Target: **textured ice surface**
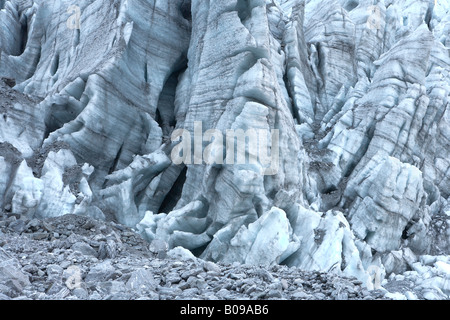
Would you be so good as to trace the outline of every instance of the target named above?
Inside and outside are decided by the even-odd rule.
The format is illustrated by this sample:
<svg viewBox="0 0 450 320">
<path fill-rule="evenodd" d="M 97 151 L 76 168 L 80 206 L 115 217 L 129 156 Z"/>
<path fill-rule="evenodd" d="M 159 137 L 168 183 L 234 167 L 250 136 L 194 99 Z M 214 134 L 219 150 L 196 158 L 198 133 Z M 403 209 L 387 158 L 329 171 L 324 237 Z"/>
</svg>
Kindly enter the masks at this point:
<svg viewBox="0 0 450 320">
<path fill-rule="evenodd" d="M 67 0 L 0 0 L 0 207 L 3 212 L 42 218 L 73 214 L 117 221 L 135 229 L 148 241 L 160 240 L 181 252 L 181 247 L 207 260 L 267 265 L 284 264 L 356 276 L 371 288 L 373 269 L 381 276 L 409 272 L 419 256 L 446 257 L 450 254 L 450 37 L 450 6 L 447 1 L 409 0 L 258 0 L 82 1 L 75 5 Z M 198 163 L 199 155 L 192 147 L 192 163 L 176 165 L 170 155 L 180 147 L 170 140 L 174 130 L 189 130 L 193 145 L 196 138 L 225 136 L 228 130 L 250 133 L 250 129 L 279 132 L 278 139 L 267 144 L 269 155 L 279 151 L 275 170 L 269 172 L 261 159 L 254 163 Z M 423 284 L 439 288 L 429 293 L 430 298 L 450 294 L 441 272 L 433 284 Z M 244 147 L 244 155 L 252 158 L 259 143 Z M 444 257 L 434 268 L 448 270 Z M 203 131 L 194 133 L 197 122 Z M 231 151 L 224 146 L 225 156 Z"/>
</svg>

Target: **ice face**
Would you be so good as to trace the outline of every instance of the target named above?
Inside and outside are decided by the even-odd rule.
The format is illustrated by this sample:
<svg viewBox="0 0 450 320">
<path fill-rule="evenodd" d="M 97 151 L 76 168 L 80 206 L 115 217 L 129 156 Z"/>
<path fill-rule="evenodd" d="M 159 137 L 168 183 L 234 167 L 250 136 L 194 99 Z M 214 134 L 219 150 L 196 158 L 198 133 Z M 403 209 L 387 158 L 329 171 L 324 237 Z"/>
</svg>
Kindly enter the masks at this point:
<svg viewBox="0 0 450 320">
<path fill-rule="evenodd" d="M 162 240 L 171 248 L 182 247 L 207 260 L 269 265 L 282 263 L 313 270 L 331 271 L 359 277 L 366 284 L 374 267 L 386 274 L 413 260 L 410 255 L 449 254 L 450 244 L 448 211 L 450 191 L 450 60 L 449 49 L 450 7 L 446 1 L 282 0 L 212 0 L 136 1 L 118 0 L 107 4 L 101 0 L 74 5 L 69 1 L 0 1 L 0 209 L 38 219 L 73 213 L 103 219 L 113 219 L 137 230 L 147 241 Z M 239 161 L 204 162 L 206 151 L 236 161 L 229 148 L 242 143 Z M 174 161 L 173 154 L 182 150 L 192 161 Z M 243 134 L 243 140 L 221 140 L 230 132 Z M 267 140 L 250 139 L 251 130 L 265 134 Z M 396 254 L 407 247 L 409 254 Z M 183 133 L 172 139 L 174 131 Z"/>
</svg>

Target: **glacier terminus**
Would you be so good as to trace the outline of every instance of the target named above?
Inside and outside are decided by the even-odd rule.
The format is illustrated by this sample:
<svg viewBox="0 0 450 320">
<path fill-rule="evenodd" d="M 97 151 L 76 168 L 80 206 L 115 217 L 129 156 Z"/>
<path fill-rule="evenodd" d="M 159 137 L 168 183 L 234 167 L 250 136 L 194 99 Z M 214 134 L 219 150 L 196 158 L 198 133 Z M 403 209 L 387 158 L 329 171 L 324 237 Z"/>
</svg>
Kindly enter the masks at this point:
<svg viewBox="0 0 450 320">
<path fill-rule="evenodd" d="M 19 230 L 30 221 L 61 218 L 67 215 L 114 223 L 133 230 L 151 246 L 211 263 L 270 267 L 279 266 L 356 278 L 368 290 L 388 289 L 387 297 L 398 299 L 450 299 L 450 2 L 446 0 L 7 0 L 0 0 L 0 214 Z M 114 245 L 108 237 L 102 250 L 105 256 L 113 257 Z M 415 289 L 398 289 L 405 280 L 414 285 Z M 85 246 L 77 249 L 90 254 Z"/>
</svg>

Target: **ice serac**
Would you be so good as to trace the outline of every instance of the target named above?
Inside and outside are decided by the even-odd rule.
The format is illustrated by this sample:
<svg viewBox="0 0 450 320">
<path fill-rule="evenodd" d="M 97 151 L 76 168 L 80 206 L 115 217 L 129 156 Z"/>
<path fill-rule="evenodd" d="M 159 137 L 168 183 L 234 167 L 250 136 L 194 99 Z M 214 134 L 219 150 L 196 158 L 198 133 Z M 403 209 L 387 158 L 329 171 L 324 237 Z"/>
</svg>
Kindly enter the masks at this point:
<svg viewBox="0 0 450 320">
<path fill-rule="evenodd" d="M 318 90 L 320 103 L 316 113 L 316 119 L 322 119 L 333 104 L 340 91 L 352 86 L 356 82 L 355 45 L 355 24 L 350 18 L 347 12 L 335 1 L 322 1 L 315 4 L 310 3 L 310 8 L 305 20 L 305 39 L 310 47 L 310 64 L 318 80 L 319 84 Z"/>
<path fill-rule="evenodd" d="M 202 257 L 227 263 L 238 262 L 253 265 L 268 265 L 278 264 L 282 262 L 299 248 L 299 242 L 291 227 L 284 211 L 277 208 L 273 208 L 266 212 L 257 220 L 247 226 L 242 225 L 232 238 L 227 238 L 230 234 L 227 229 L 223 229 L 216 234 L 209 247 L 203 252 Z"/>
<path fill-rule="evenodd" d="M 181 0 L 166 1 L 146 0 L 82 1 L 76 4 L 66 0 L 0 0 L 0 210 L 6 213 L 41 218 L 75 214 L 116 221 L 133 228 L 149 242 L 162 243 L 176 254 L 189 252 L 206 260 L 267 265 L 282 264 L 355 276 L 372 289 L 371 272 L 389 276 L 412 269 L 421 275 L 421 258 L 436 264 L 450 254 L 450 39 L 450 7 L 446 1 L 410 0 Z M 226 146 L 230 134 L 236 149 L 241 141 L 232 135 L 247 135 L 241 146 L 246 159 Z M 174 158 L 184 145 L 182 164 Z M 437 296 L 449 294 L 441 285 Z M 178 132 L 183 132 L 182 139 L 175 139 Z"/>
<path fill-rule="evenodd" d="M 204 242 L 198 242 L 199 248 L 203 246 L 208 250 L 208 244 L 216 233 L 225 228 L 232 233 L 236 233 L 241 226 L 254 222 L 270 210 L 271 206 L 275 204 L 283 209 L 291 205 L 277 200 L 284 194 L 289 194 L 293 203 L 300 198 L 302 181 L 302 160 L 299 156 L 300 142 L 295 130 L 295 123 L 282 87 L 283 69 L 278 63 L 282 64 L 284 60 L 281 44 L 271 32 L 265 1 L 192 1 L 192 21 L 193 25 L 190 48 L 188 54 L 189 63 L 186 72 L 188 87 L 183 100 L 175 99 L 175 108 L 181 111 L 183 106 L 177 106 L 177 102 L 189 105 L 183 122 L 177 122 L 177 128 L 188 130 L 195 136 L 194 128 L 196 123 L 201 123 L 203 132 L 213 128 L 221 131 L 224 137 L 228 130 L 246 132 L 252 129 L 259 129 L 268 132 L 275 129 L 279 131 L 279 148 L 290 152 L 280 153 L 274 168 L 267 168 L 260 162 L 253 164 L 238 163 L 237 155 L 224 154 L 229 161 L 221 165 L 198 165 L 194 154 L 193 164 L 187 164 L 186 178 L 180 198 L 175 209 L 185 207 L 194 201 L 202 201 L 205 218 L 198 226 L 203 228 L 194 232 L 183 231 L 185 242 L 179 245 L 189 246 L 201 238 Z M 252 157 L 257 157 L 252 148 L 247 144 L 245 154 Z M 157 223 L 164 224 L 171 216 L 171 213 Z M 262 175 L 272 169 L 273 175 Z"/>
<path fill-rule="evenodd" d="M 319 212 L 297 205 L 292 211 L 290 218 L 293 226 L 294 232 L 297 236 L 300 244 L 298 249 L 286 259 L 286 264 L 292 266 L 297 266 L 306 270 L 314 270 L 341 273 L 345 275 L 354 276 L 364 281 L 365 284 L 371 286 L 365 271 L 365 267 L 355 242 L 356 239 L 351 230 L 349 224 L 342 213 L 337 211 L 329 211 L 325 213 Z"/>
<path fill-rule="evenodd" d="M 283 40 L 285 44 L 286 60 L 286 76 L 287 80 L 286 84 L 292 98 L 293 110 L 294 117 L 300 122 L 311 124 L 315 119 L 316 112 L 315 107 L 318 100 L 317 95 L 318 85 L 319 85 L 309 61 L 308 49 L 303 29 L 304 25 L 305 1 L 298 1 L 291 10 L 292 18 L 287 21 L 286 27 Z"/>
<path fill-rule="evenodd" d="M 427 212 L 424 206 L 425 201 L 422 174 L 416 167 L 401 162 L 397 159 L 376 154 L 372 159 L 358 175 L 349 182 L 344 196 L 354 197 L 355 199 L 350 208 L 349 221 L 352 225 L 354 233 L 377 251 L 384 252 L 399 249 L 401 241 L 408 223 L 413 223 L 413 217 L 416 223 L 423 223 L 422 220 Z"/>
</svg>

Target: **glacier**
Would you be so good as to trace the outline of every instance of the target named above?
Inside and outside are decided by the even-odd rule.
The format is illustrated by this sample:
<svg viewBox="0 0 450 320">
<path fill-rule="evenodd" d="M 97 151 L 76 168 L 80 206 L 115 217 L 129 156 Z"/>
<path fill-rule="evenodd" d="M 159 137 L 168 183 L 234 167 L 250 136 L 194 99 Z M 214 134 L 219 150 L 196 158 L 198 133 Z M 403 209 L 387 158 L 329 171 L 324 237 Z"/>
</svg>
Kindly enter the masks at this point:
<svg viewBox="0 0 450 320">
<path fill-rule="evenodd" d="M 163 241 L 170 249 L 182 247 L 206 261 L 263 265 L 281 264 L 357 277 L 371 289 L 377 286 L 372 277 L 375 269 L 380 280 L 413 271 L 420 275 L 433 263 L 437 272 L 430 296 L 448 297 L 450 234 L 450 2 L 437 0 L 110 0 L 79 0 L 75 6 L 70 0 L 0 0 L 0 210 L 29 218 L 46 218 L 72 214 L 117 222 L 132 228 L 148 241 Z M 171 156 L 181 142 L 172 138 L 177 129 L 197 135 L 195 123 L 202 123 L 201 134 L 214 141 L 214 133 L 278 130 L 277 142 L 268 140 L 269 154 L 279 150 L 276 170 L 268 174 L 260 158 L 256 163 L 207 163 L 199 160 L 194 149 L 192 163 L 175 163 Z M 256 157 L 251 143 L 244 148 L 244 157 Z"/>
</svg>

